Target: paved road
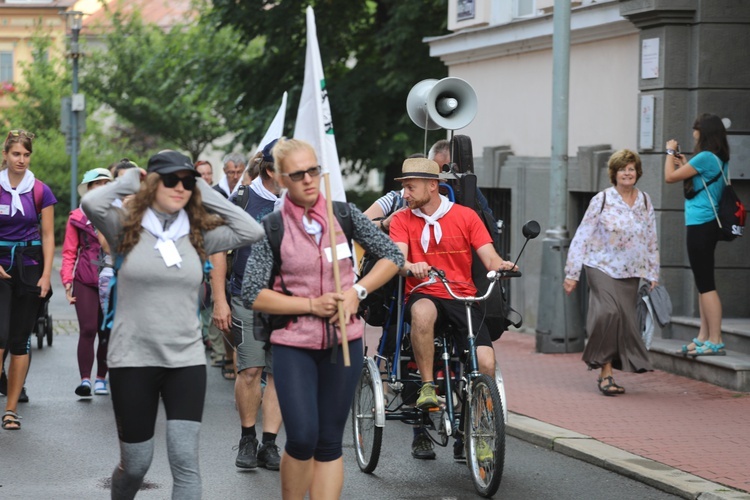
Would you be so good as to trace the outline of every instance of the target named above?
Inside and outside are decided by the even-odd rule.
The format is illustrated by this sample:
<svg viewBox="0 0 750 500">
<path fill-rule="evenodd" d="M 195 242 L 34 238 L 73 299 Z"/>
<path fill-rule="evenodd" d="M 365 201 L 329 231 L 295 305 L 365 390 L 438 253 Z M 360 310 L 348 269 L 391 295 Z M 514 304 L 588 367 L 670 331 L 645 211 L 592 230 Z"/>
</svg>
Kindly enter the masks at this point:
<svg viewBox="0 0 750 500">
<path fill-rule="evenodd" d="M 33 366 L 27 383 L 32 401 L 18 408 L 24 418 L 21 432 L 0 431 L 0 499 L 103 499 L 108 497 L 108 479 L 119 455 L 110 397 L 97 397 L 84 401 L 76 400 L 73 390 L 78 382 L 75 355 L 77 338 L 68 324 L 59 323 L 52 347 L 33 348 Z M 400 422 L 388 422 L 386 429 L 384 451 L 375 474 L 367 475 L 358 471 L 348 429 L 345 435 L 346 480 L 343 499 L 459 499 L 476 497 L 465 465 L 454 463 L 450 449 L 439 449 L 438 459 L 430 462 L 415 461 L 409 455 L 410 429 Z M 627 499 L 661 499 L 676 498 L 616 474 L 513 438 L 509 438 L 506 471 L 498 496 L 507 499 L 571 499 L 590 498 Z M 207 403 L 201 437 L 201 462 L 205 499 L 279 498 L 278 473 L 265 470 L 238 472 L 233 465 L 234 450 L 239 432 L 232 394 L 232 384 L 222 379 L 217 368 L 207 368 L 209 372 Z M 139 498 L 169 498 L 171 481 L 164 445 L 164 422 L 162 413 L 157 423 L 157 444 L 153 465 L 147 476 L 151 489 L 143 490 Z"/>
<path fill-rule="evenodd" d="M 52 346 L 38 350 L 34 341 L 32 369 L 27 382 L 31 403 L 20 405 L 19 412 L 25 417 L 21 432 L 0 431 L 0 499 L 103 499 L 109 497 L 108 480 L 118 458 L 118 446 L 110 397 L 97 397 L 84 401 L 78 400 L 73 391 L 78 382 L 76 363 L 77 326 L 73 307 L 67 306 L 58 273 L 53 273 L 54 295 L 49 306 L 57 328 Z M 345 435 L 346 478 L 342 499 L 453 499 L 476 498 L 466 465 L 453 462 L 451 449 L 438 449 L 438 460 L 423 462 L 412 459 L 410 455 L 411 430 L 400 422 L 387 422 L 380 464 L 373 475 L 362 474 L 357 467 L 348 428 Z M 564 455 L 509 437 L 505 473 L 497 498 L 514 499 L 570 499 L 603 498 L 616 500 L 677 498 L 638 482 Z M 208 392 L 201 437 L 201 464 L 205 499 L 250 498 L 279 498 L 278 473 L 265 470 L 239 472 L 233 464 L 239 431 L 231 383 L 222 379 L 217 368 L 208 368 Z M 164 444 L 164 421 L 162 412 L 157 422 L 157 444 L 153 464 L 147 476 L 147 485 L 138 498 L 169 499 L 171 480 Z M 284 443 L 283 429 L 278 442 Z"/>
</svg>

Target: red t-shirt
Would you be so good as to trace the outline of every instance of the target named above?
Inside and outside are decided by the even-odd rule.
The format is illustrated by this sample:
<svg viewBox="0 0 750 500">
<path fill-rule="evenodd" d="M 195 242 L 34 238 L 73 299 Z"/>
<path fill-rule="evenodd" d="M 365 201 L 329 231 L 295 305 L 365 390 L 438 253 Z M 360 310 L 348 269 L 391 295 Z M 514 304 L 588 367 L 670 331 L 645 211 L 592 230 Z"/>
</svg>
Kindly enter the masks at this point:
<svg viewBox="0 0 750 500">
<path fill-rule="evenodd" d="M 409 210 L 398 211 L 393 217 L 389 230 L 392 240 L 397 243 L 404 243 L 408 245 L 408 253 L 406 257 L 409 262 L 426 262 L 431 266 L 444 271 L 450 282 L 451 289 L 459 296 L 476 295 L 477 291 L 472 280 L 472 257 L 471 248 L 475 250 L 492 242 L 491 236 L 479 217 L 472 209 L 456 204 L 439 220 L 442 231 L 442 237 L 439 244 L 435 243 L 434 228 L 430 227 L 430 242 L 425 253 L 420 242 L 423 229 L 427 223 L 422 218 L 415 215 Z M 442 283 L 438 282 L 418 289 L 418 293 L 424 293 L 432 296 L 450 299 L 450 296 Z M 406 280 L 406 292 L 407 298 L 413 288 L 423 280 L 409 276 Z"/>
</svg>

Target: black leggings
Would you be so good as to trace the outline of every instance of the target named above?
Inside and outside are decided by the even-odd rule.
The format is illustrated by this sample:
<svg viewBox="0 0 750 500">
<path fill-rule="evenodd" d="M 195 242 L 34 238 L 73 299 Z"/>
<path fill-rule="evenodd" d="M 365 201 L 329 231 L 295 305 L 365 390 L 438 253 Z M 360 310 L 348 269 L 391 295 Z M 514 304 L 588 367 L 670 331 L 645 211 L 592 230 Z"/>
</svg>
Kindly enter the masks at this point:
<svg viewBox="0 0 750 500">
<path fill-rule="evenodd" d="M 321 350 L 303 349 L 281 345 L 273 345 L 274 379 L 287 436 L 285 450 L 293 459 L 306 460 L 312 458 L 320 462 L 334 461 L 342 456 L 342 442 L 344 430 L 357 383 L 362 369 L 363 357 L 362 339 L 349 342 L 351 367 L 344 367 L 342 351 L 339 347 L 337 363 L 331 363 L 331 349 Z"/>
<path fill-rule="evenodd" d="M 110 385 L 115 416 L 119 439 L 126 443 L 139 443 L 152 439 L 158 410 L 159 396 L 163 399 L 167 420 L 183 420 L 201 422 L 206 390 L 206 365 L 197 365 L 180 368 L 146 367 L 110 368 Z"/>
<path fill-rule="evenodd" d="M 702 294 L 716 290 L 714 275 L 715 260 L 714 255 L 716 245 L 719 239 L 719 229 L 716 220 L 698 225 L 687 225 L 686 235 L 688 256 L 690 265 L 698 291 Z"/>
</svg>

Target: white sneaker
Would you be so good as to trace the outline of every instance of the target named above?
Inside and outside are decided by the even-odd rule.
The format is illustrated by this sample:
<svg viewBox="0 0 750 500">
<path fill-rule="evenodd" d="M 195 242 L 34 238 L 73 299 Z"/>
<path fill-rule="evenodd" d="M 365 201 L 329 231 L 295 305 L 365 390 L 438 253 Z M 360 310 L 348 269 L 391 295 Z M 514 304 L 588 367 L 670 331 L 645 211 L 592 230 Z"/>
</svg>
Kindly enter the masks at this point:
<svg viewBox="0 0 750 500">
<path fill-rule="evenodd" d="M 108 388 L 107 381 L 102 379 L 98 379 L 95 381 L 94 388 L 94 394 L 97 395 L 108 395 L 110 394 Z"/>
</svg>

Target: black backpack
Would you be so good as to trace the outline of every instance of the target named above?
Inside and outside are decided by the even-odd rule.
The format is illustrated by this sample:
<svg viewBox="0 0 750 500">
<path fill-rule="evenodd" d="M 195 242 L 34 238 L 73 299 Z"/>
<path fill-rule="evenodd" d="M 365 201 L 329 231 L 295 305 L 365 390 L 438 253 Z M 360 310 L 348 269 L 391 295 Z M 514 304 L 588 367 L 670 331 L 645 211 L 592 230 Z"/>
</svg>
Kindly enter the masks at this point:
<svg viewBox="0 0 750 500">
<path fill-rule="evenodd" d="M 271 289 L 277 275 L 281 278 L 280 282 L 282 291 L 285 295 L 293 295 L 286 288 L 280 269 L 281 263 L 280 248 L 284 233 L 283 219 L 280 211 L 277 210 L 263 217 L 261 221 L 273 255 L 273 265 L 267 288 Z M 256 340 L 269 343 L 272 331 L 286 327 L 291 322 L 297 322 L 297 315 L 276 315 L 254 312 L 254 336 Z M 333 201 L 333 208 L 334 214 L 345 235 L 350 246 L 352 241 L 353 227 L 350 205 L 345 202 Z"/>
<path fill-rule="evenodd" d="M 376 290 L 371 291 L 365 299 L 360 302 L 358 313 L 368 325 L 378 327 L 384 326 L 388 319 L 393 306 L 397 297 L 398 283 L 398 276 L 394 276 L 391 280 L 380 288 Z M 379 260 L 377 256 L 366 252 L 360 261 L 359 270 L 359 276 L 360 278 L 368 274 Z M 401 196 L 399 191 L 395 191 L 395 197 L 390 211 L 381 219 L 385 219 L 404 205 L 404 200 Z"/>
</svg>

